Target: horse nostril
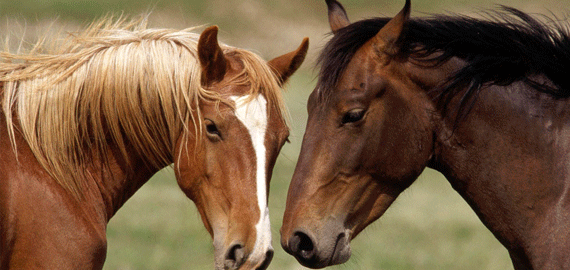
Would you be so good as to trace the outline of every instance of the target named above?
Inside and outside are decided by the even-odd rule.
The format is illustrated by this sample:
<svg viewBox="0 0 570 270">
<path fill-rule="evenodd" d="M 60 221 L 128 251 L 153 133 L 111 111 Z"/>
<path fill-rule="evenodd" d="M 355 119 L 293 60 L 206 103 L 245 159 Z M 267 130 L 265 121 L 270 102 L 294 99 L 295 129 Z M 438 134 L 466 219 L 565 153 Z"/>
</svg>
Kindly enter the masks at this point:
<svg viewBox="0 0 570 270">
<path fill-rule="evenodd" d="M 235 244 L 229 248 L 227 254 L 226 252 L 225 260 L 224 265 L 225 263 L 225 269 L 237 269 L 244 263 L 245 259 L 245 255 L 243 246 L 240 244 Z"/>
<path fill-rule="evenodd" d="M 314 244 L 311 238 L 306 234 L 302 232 L 297 231 L 291 239 L 290 242 L 291 251 L 297 256 L 305 260 L 311 260 L 315 255 L 315 249 Z"/>
</svg>

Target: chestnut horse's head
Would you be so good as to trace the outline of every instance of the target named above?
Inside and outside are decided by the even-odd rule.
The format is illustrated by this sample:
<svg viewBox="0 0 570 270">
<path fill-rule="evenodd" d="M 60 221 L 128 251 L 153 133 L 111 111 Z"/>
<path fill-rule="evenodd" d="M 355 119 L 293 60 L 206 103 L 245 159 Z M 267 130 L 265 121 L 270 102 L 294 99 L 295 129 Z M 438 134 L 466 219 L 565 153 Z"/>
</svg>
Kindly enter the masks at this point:
<svg viewBox="0 0 570 270">
<path fill-rule="evenodd" d="M 406 74 L 406 61 L 398 57 L 399 40 L 409 18 L 410 4 L 408 0 L 402 11 L 381 28 L 365 36 L 347 38 L 351 29 L 344 8 L 334 0 L 327 0 L 329 11 L 329 21 L 334 35 L 320 56 L 321 70 L 317 86 L 310 96 L 308 103 L 309 117 L 300 155 L 289 190 L 281 235 L 284 249 L 296 257 L 299 262 L 306 266 L 318 268 L 346 262 L 351 254 L 349 242 L 368 225 L 381 216 L 398 195 L 415 180 L 425 167 L 431 154 L 430 112 L 431 100 Z M 361 39 L 361 45 L 354 46 L 358 41 L 354 39 Z"/>
<path fill-rule="evenodd" d="M 267 202 L 267 195 L 272 170 L 279 152 L 289 134 L 280 88 L 290 75 L 300 66 L 307 52 L 308 42 L 306 38 L 298 49 L 266 63 L 252 53 L 231 48 L 222 49 L 217 40 L 218 29 L 214 26 L 207 29 L 201 34 L 198 44 L 197 52 L 202 70 L 201 82 L 204 88 L 215 95 L 209 100 L 205 97 L 199 106 L 199 113 L 194 113 L 195 122 L 199 124 L 192 133 L 192 126 L 188 136 L 179 136 L 174 159 L 176 176 L 180 187 L 195 203 L 205 225 L 214 240 L 216 269 L 265 269 L 271 260 L 273 252 Z"/>
</svg>

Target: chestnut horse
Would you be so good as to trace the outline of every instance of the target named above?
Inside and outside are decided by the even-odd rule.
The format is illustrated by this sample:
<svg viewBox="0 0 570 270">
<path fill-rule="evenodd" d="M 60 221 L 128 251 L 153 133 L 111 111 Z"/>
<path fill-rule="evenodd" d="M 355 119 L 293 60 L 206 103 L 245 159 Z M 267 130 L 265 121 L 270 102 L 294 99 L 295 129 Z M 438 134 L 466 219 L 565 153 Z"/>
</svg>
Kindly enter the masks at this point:
<svg viewBox="0 0 570 270">
<path fill-rule="evenodd" d="M 131 22 L 111 19 L 94 24 L 86 30 L 50 47 L 39 44 L 29 53 L 16 55 L 7 52 L 1 53 L 0 74 L 2 113 L 0 121 L 0 269 L 102 269 L 106 254 L 106 225 L 121 206 L 158 170 L 173 163 L 178 184 L 187 196 L 194 201 L 206 228 L 213 238 L 215 269 L 265 269 L 271 260 L 273 252 L 266 194 L 275 160 L 289 133 L 280 87 L 303 61 L 309 45 L 306 38 L 297 50 L 266 62 L 253 53 L 218 43 L 216 26 L 208 27 L 200 36 L 187 30 L 147 29 L 143 20 Z"/>
<path fill-rule="evenodd" d="M 460 16 L 438 16 L 422 19 L 409 19 L 411 1 L 407 1 L 404 9 L 392 19 L 378 18 L 349 23 L 343 7 L 336 0 L 328 0 L 329 21 L 334 35 L 320 55 L 321 68 L 318 82 L 308 101 L 309 117 L 300 155 L 289 190 L 281 234 L 282 247 L 305 266 L 319 268 L 348 261 L 351 251 L 349 244 L 365 227 L 380 217 L 401 192 L 411 185 L 426 166 L 442 172 L 456 191 L 467 201 L 483 223 L 507 249 L 516 269 L 570 269 L 570 98 L 570 42 L 569 27 L 553 20 L 542 22 L 516 9 L 504 7 L 502 11 L 488 12 L 486 20 Z"/>
</svg>

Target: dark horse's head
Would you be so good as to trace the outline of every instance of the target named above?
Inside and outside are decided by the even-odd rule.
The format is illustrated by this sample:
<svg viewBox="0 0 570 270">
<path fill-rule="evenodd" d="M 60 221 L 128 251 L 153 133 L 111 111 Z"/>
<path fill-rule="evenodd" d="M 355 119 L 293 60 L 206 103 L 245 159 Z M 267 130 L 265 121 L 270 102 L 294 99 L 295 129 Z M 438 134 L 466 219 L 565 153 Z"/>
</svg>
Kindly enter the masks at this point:
<svg viewBox="0 0 570 270">
<path fill-rule="evenodd" d="M 429 112 L 430 100 L 418 86 L 401 74 L 399 58 L 393 57 L 398 51 L 398 41 L 410 15 L 410 4 L 408 0 L 403 10 L 392 19 L 374 36 L 360 37 L 368 39 L 364 44 L 344 57 L 331 57 L 339 54 L 334 47 L 327 46 L 321 56 L 322 69 L 317 87 L 310 96 L 308 103 L 309 118 L 298 163 L 290 186 L 281 234 L 284 249 L 295 256 L 304 265 L 318 268 L 347 261 L 351 254 L 349 242 L 369 224 L 381 216 L 402 190 L 410 185 L 424 169 L 430 157 L 433 141 L 430 133 L 425 131 L 430 129 Z M 342 42 L 349 22 L 343 8 L 337 1 L 326 1 L 329 8 L 329 21 L 335 37 L 328 43 Z M 339 64 L 345 66 L 343 71 L 338 69 Z"/>
<path fill-rule="evenodd" d="M 380 217 L 402 191 L 411 185 L 427 165 L 442 172 L 447 178 L 470 179 L 476 174 L 481 178 L 488 178 L 490 169 L 482 169 L 473 157 L 476 149 L 498 148 L 502 140 L 486 140 L 493 125 L 495 130 L 510 130 L 522 137 L 520 128 L 532 120 L 521 118 L 515 121 L 510 110 L 499 115 L 506 104 L 515 104 L 513 89 L 533 89 L 530 95 L 542 92 L 550 98 L 568 98 L 570 94 L 567 76 L 569 38 L 565 26 L 549 22 L 558 27 L 551 27 L 514 8 L 503 7 L 504 12 L 490 13 L 491 21 L 459 16 L 439 15 L 429 19 L 409 19 L 410 0 L 394 18 L 376 18 L 350 23 L 342 6 L 335 0 L 327 0 L 330 26 L 334 35 L 321 53 L 319 60 L 321 67 L 318 82 L 308 101 L 308 121 L 299 159 L 290 185 L 281 233 L 282 246 L 304 265 L 317 268 L 345 262 L 350 256 L 350 241 L 368 225 Z M 523 92 L 516 102 L 525 109 L 529 93 Z M 477 161 L 490 160 L 489 152 L 477 152 Z M 470 190 L 460 194 L 467 197 L 476 191 Z M 504 158 L 504 163 L 514 159 L 510 156 Z M 461 183 L 453 186 L 461 191 Z M 481 138 L 476 145 L 474 137 Z"/>
</svg>

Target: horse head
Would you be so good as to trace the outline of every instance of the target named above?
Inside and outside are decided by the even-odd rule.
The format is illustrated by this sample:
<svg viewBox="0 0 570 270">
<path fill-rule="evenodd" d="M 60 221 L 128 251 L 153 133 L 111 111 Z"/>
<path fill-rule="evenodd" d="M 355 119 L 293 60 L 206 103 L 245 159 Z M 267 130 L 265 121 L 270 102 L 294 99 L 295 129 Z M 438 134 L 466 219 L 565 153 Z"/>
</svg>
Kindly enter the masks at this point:
<svg viewBox="0 0 570 270">
<path fill-rule="evenodd" d="M 347 56 L 345 48 L 340 48 L 338 44 L 354 42 L 354 39 L 345 39 L 350 23 L 342 6 L 336 0 L 327 1 L 330 25 L 334 36 L 320 56 L 321 71 L 316 89 L 311 94 L 307 105 L 309 117 L 300 155 L 289 190 L 281 235 L 284 249 L 296 257 L 299 262 L 306 266 L 319 268 L 348 261 L 351 253 L 349 242 L 369 224 L 381 216 L 401 192 L 412 183 L 425 167 L 431 153 L 430 116 L 427 109 L 432 104 L 423 91 L 404 74 L 404 62 L 397 57 L 400 37 L 404 31 L 410 12 L 410 1 L 406 1 L 405 7 L 380 30 L 365 38 L 362 46 L 352 48 L 352 55 Z"/>
<path fill-rule="evenodd" d="M 308 41 L 304 40 L 298 49 L 266 63 L 254 55 L 243 51 L 239 53 L 224 51 L 217 42 L 218 27 L 214 26 L 205 30 L 200 36 L 197 52 L 202 70 L 201 83 L 206 90 L 217 97 L 210 100 L 206 99 L 200 105 L 200 115 L 194 115 L 200 124 L 192 135 L 180 136 L 177 142 L 175 161 L 175 170 L 178 182 L 183 191 L 195 202 L 204 224 L 214 240 L 216 269 L 265 269 L 271 260 L 273 254 L 270 225 L 267 204 L 267 195 L 272 170 L 279 152 L 288 138 L 289 132 L 280 93 L 280 87 L 301 64 L 307 52 Z"/>
</svg>

